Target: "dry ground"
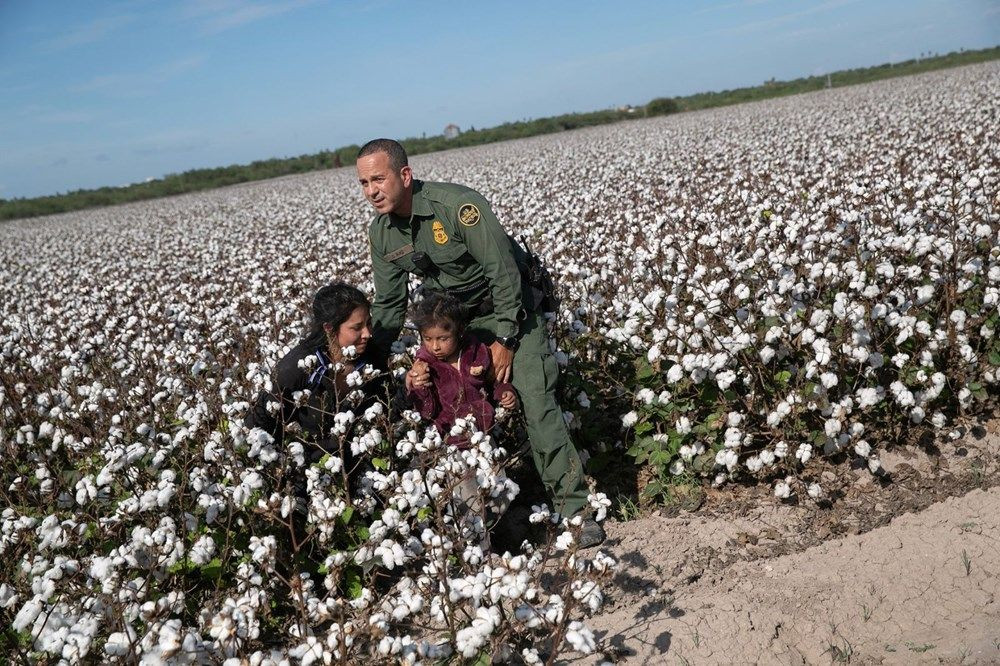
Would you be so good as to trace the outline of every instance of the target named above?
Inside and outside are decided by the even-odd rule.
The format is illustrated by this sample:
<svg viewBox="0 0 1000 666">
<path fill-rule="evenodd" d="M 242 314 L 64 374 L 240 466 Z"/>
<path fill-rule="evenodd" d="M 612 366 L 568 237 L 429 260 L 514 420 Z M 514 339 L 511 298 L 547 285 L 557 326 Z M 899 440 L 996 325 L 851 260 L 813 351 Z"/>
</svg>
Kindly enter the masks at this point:
<svg viewBox="0 0 1000 666">
<path fill-rule="evenodd" d="M 756 663 L 769 664 L 964 664 L 1000 664 L 1000 441 L 1000 422 L 991 422 L 955 442 L 920 449 L 906 448 L 882 456 L 889 476 L 880 482 L 859 469 L 837 483 L 832 468 L 823 474 L 831 499 L 818 504 L 807 498 L 793 504 L 779 503 L 763 488 L 727 489 L 712 495 L 699 511 L 674 517 L 655 515 L 609 526 L 609 549 L 622 561 L 617 589 L 611 590 L 603 611 L 589 622 L 603 641 L 604 655 L 579 659 L 577 663 L 676 664 Z"/>
</svg>

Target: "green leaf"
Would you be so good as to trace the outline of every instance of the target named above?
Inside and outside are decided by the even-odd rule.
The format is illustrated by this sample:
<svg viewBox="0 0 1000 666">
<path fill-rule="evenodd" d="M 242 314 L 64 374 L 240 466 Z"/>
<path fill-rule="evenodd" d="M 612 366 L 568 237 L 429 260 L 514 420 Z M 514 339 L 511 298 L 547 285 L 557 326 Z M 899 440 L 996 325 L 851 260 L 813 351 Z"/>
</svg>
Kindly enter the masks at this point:
<svg viewBox="0 0 1000 666">
<path fill-rule="evenodd" d="M 377 469 L 385 471 L 389 467 L 388 463 L 385 459 L 379 458 L 372 458 L 372 465 Z"/>
<path fill-rule="evenodd" d="M 649 497 L 653 497 L 662 493 L 662 484 L 658 481 L 651 481 L 643 490 L 643 494 Z"/>
<path fill-rule="evenodd" d="M 996 366 L 1000 366 L 1000 352 L 994 351 L 989 353 L 988 358 L 990 364 Z"/>
<path fill-rule="evenodd" d="M 211 561 L 201 566 L 201 572 L 204 577 L 211 579 L 217 579 L 221 578 L 222 572 L 222 561 L 218 558 L 213 558 Z"/>
<path fill-rule="evenodd" d="M 171 565 L 167 569 L 167 574 L 174 574 L 183 573 L 191 568 L 191 561 L 185 558 Z"/>
<path fill-rule="evenodd" d="M 485 651 L 480 652 L 475 662 L 472 663 L 471 666 L 489 666 L 492 662 L 492 656 L 489 652 Z"/>
<path fill-rule="evenodd" d="M 349 524 L 354 512 L 354 507 L 347 507 L 344 511 L 339 517 L 340 522 L 345 526 Z"/>
<path fill-rule="evenodd" d="M 640 381 L 646 380 L 652 378 L 655 374 L 655 370 L 651 364 L 645 359 L 639 358 L 636 362 L 636 378 Z"/>
<path fill-rule="evenodd" d="M 417 517 L 418 521 L 424 521 L 429 519 L 432 514 L 432 508 L 428 506 L 425 506 L 420 508 L 417 512 Z"/>
<path fill-rule="evenodd" d="M 707 451 L 693 458 L 691 466 L 696 472 L 705 472 L 709 471 L 714 467 L 715 461 L 715 453 L 711 451 Z"/>
<path fill-rule="evenodd" d="M 346 593 L 351 600 L 356 599 L 361 596 L 363 587 L 361 578 L 361 574 L 357 567 L 352 566 L 347 569 L 345 573 Z"/>
<path fill-rule="evenodd" d="M 634 428 L 636 435 L 643 435 L 653 429 L 653 424 L 644 421 L 637 424 Z"/>
<path fill-rule="evenodd" d="M 777 372 L 774 376 L 774 380 L 780 384 L 787 385 L 790 380 L 792 376 L 791 372 L 787 370 Z"/>
</svg>

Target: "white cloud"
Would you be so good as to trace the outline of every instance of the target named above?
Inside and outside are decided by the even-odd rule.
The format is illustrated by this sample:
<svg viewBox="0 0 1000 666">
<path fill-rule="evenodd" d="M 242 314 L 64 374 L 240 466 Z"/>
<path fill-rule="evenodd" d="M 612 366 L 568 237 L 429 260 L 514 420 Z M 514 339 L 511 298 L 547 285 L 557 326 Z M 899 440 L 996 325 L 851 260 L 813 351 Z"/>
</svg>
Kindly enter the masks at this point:
<svg viewBox="0 0 1000 666">
<path fill-rule="evenodd" d="M 755 32 L 762 29 L 769 29 L 801 17 L 824 12 L 844 6 L 856 3 L 860 0 L 828 0 L 817 5 L 804 9 L 764 19 L 749 22 L 739 25 L 712 31 L 708 34 L 734 35 Z"/>
<path fill-rule="evenodd" d="M 199 0 L 190 3 L 183 9 L 183 17 L 196 23 L 202 34 L 215 34 L 267 18 L 277 16 L 315 3 L 319 0 Z"/>
<path fill-rule="evenodd" d="M 119 15 L 99 18 L 79 26 L 69 31 L 43 41 L 39 43 L 40 49 L 51 52 L 65 50 L 83 45 L 100 42 L 114 32 L 135 20 L 135 15 Z"/>
<path fill-rule="evenodd" d="M 204 62 L 205 58 L 199 55 L 184 58 L 168 62 L 153 69 L 142 72 L 133 72 L 98 75 L 88 80 L 70 87 L 70 92 L 91 92 L 104 90 L 127 96 L 146 94 L 156 86 L 197 68 Z"/>
</svg>

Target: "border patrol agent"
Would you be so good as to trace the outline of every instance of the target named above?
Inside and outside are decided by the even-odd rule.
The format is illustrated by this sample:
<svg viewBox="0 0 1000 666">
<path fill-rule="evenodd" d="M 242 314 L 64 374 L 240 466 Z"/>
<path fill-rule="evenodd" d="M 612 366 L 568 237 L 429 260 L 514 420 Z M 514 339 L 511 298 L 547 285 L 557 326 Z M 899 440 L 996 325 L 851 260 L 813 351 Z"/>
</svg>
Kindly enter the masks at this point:
<svg viewBox="0 0 1000 666">
<path fill-rule="evenodd" d="M 449 292 L 457 296 L 470 310 L 471 318 L 468 330 L 489 347 L 498 382 L 511 381 L 520 396 L 535 465 L 558 511 L 569 517 L 587 508 L 588 491 L 579 455 L 570 438 L 555 395 L 559 367 L 549 349 L 544 321 L 532 300 L 531 290 L 523 282 L 528 257 L 523 249 L 506 234 L 484 197 L 470 188 L 458 184 L 423 182 L 413 178 L 403 146 L 389 139 L 375 139 L 360 149 L 357 161 L 358 177 L 366 198 L 377 212 L 368 229 L 376 293 L 372 309 L 374 345 L 385 355 L 406 321 L 409 273 L 421 275 L 425 288 Z M 606 537 L 600 525 L 587 517 L 580 532 L 581 547 L 597 545 Z M 429 377 L 415 369 L 406 374 L 407 387 L 427 384 Z"/>
</svg>

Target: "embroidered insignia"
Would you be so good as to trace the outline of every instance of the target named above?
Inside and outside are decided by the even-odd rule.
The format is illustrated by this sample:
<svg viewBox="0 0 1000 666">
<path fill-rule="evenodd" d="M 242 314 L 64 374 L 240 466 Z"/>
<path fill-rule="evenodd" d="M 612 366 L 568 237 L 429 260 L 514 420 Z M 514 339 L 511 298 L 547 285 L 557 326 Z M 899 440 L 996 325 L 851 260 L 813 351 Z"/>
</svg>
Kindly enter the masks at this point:
<svg viewBox="0 0 1000 666">
<path fill-rule="evenodd" d="M 484 366 L 473 366 L 469 369 L 471 377 L 478 377 L 483 373 Z"/>
<path fill-rule="evenodd" d="M 459 220 L 464 226 L 471 227 L 476 225 L 480 219 L 480 210 L 473 204 L 464 204 L 460 208 L 458 214 Z"/>
<path fill-rule="evenodd" d="M 442 222 L 438 220 L 435 220 L 432 225 L 433 234 L 435 242 L 440 245 L 445 244 L 450 240 L 444 229 Z"/>
<path fill-rule="evenodd" d="M 402 247 L 401 247 L 394 251 L 387 254 L 383 257 L 385 261 L 391 262 L 413 252 L 413 244 L 408 244 Z"/>
</svg>

